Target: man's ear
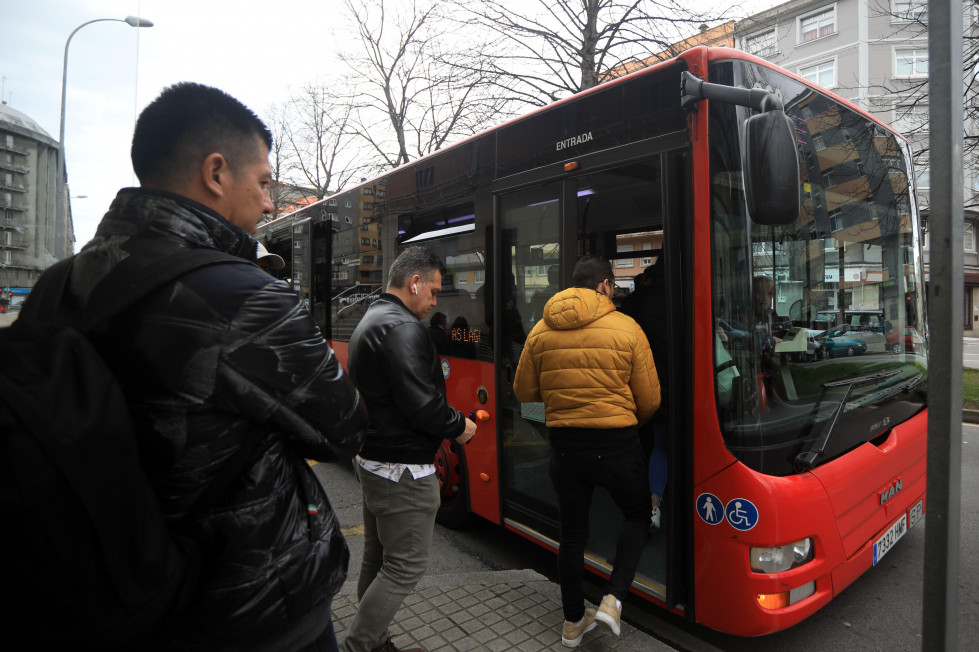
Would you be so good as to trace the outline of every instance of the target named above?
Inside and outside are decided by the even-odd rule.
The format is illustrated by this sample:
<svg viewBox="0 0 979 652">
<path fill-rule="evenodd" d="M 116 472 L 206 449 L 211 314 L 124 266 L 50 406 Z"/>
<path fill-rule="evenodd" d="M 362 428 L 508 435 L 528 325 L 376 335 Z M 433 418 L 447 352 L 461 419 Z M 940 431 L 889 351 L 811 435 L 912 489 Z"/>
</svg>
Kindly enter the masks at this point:
<svg viewBox="0 0 979 652">
<path fill-rule="evenodd" d="M 221 154 L 216 152 L 207 156 L 199 171 L 200 180 L 205 191 L 216 198 L 224 198 L 228 193 L 231 180 L 231 172 L 225 157 Z"/>
</svg>

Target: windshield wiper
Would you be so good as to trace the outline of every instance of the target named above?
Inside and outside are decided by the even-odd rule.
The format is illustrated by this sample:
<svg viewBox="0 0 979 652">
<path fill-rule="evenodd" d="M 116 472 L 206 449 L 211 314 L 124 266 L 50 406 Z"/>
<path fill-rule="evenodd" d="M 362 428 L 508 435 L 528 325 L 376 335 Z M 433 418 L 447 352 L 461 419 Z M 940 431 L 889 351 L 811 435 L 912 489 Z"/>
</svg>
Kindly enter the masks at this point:
<svg viewBox="0 0 979 652">
<path fill-rule="evenodd" d="M 797 473 L 811 471 L 815 466 L 818 459 L 823 456 L 827 447 L 833 432 L 844 410 L 854 388 L 878 383 L 903 372 L 899 369 L 889 371 L 869 374 L 836 381 L 831 381 L 823 384 L 824 397 L 826 390 L 838 387 L 846 387 L 846 391 L 832 417 L 824 422 L 823 431 L 814 441 L 811 447 L 797 454 L 794 461 L 794 468 Z"/>
<path fill-rule="evenodd" d="M 913 389 L 922 383 L 925 379 L 924 373 L 919 373 L 914 376 L 908 378 L 906 382 L 886 390 L 883 390 L 880 395 L 863 404 L 862 407 L 874 406 L 884 402 L 898 395 L 905 393 L 909 393 Z"/>
</svg>

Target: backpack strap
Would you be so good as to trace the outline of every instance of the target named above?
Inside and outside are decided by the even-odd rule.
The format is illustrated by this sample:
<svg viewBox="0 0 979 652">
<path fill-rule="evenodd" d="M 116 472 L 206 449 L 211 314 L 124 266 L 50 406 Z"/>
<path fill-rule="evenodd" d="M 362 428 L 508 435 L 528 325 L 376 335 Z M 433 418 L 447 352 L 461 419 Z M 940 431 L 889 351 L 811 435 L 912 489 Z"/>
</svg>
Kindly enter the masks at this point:
<svg viewBox="0 0 979 652">
<path fill-rule="evenodd" d="M 95 327 L 110 320 L 150 294 L 187 273 L 209 265 L 230 263 L 248 265 L 254 264 L 248 260 L 216 250 L 203 248 L 173 248 L 169 251 L 139 243 L 128 256 L 116 265 L 96 287 L 83 310 L 67 318 L 64 300 L 76 256 L 59 261 L 47 269 L 26 303 L 17 321 L 69 323 L 83 333 L 91 332 Z"/>
<path fill-rule="evenodd" d="M 171 255 L 166 255 L 159 252 L 154 256 L 146 257 L 131 255 L 119 263 L 94 290 L 86 306 L 75 323 L 75 328 L 84 333 L 89 332 L 98 325 L 108 321 L 150 294 L 191 271 L 210 265 L 230 263 L 252 265 L 250 261 L 212 249 L 199 248 L 195 249 L 180 249 Z"/>
</svg>

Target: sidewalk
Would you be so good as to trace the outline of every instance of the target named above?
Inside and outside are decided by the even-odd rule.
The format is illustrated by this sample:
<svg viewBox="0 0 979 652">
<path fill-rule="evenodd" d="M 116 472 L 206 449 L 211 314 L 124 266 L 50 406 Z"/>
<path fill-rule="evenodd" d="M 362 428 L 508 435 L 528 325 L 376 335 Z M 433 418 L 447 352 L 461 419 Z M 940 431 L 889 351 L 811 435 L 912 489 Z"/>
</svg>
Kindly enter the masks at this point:
<svg viewBox="0 0 979 652">
<path fill-rule="evenodd" d="M 532 570 L 509 570 L 426 576 L 408 597 L 391 626 L 392 642 L 399 648 L 421 647 L 428 652 L 490 650 L 494 651 L 517 650 L 524 652 L 547 650 L 569 650 L 561 644 L 560 628 L 563 622 L 559 586 Z M 592 652 L 617 650 L 654 651 L 674 650 L 674 648 L 631 626 L 623 620 L 621 635 L 618 639 L 600 626 L 585 635 L 577 650 Z M 338 639 L 342 641 L 346 627 L 351 624 L 357 610 L 356 572 L 352 572 L 333 603 L 334 624 Z"/>
</svg>

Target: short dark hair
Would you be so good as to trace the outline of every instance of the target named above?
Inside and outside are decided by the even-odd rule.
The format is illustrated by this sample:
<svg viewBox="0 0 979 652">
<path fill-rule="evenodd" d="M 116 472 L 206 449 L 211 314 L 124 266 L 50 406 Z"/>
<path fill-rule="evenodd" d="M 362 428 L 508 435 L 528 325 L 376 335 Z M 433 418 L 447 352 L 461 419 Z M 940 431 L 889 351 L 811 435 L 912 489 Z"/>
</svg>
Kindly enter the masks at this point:
<svg viewBox="0 0 979 652">
<path fill-rule="evenodd" d="M 159 185 L 166 189 L 176 189 L 199 169 L 206 157 L 215 152 L 222 154 L 233 172 L 256 157 L 256 137 L 270 149 L 272 142 L 271 132 L 257 115 L 236 99 L 219 89 L 191 82 L 183 82 L 168 87 L 141 112 L 135 127 L 131 149 L 133 169 L 141 184 Z"/>
<path fill-rule="evenodd" d="M 582 287 L 596 290 L 603 281 L 608 280 L 614 284 L 614 274 L 610 262 L 598 256 L 592 255 L 585 255 L 578 260 L 573 271 L 572 282 L 575 287 Z"/>
<path fill-rule="evenodd" d="M 445 268 L 441 260 L 428 248 L 416 245 L 407 247 L 394 261 L 389 271 L 388 288 L 403 288 L 412 276 L 417 274 L 427 281 L 432 279 L 436 271 L 444 275 Z"/>
</svg>

